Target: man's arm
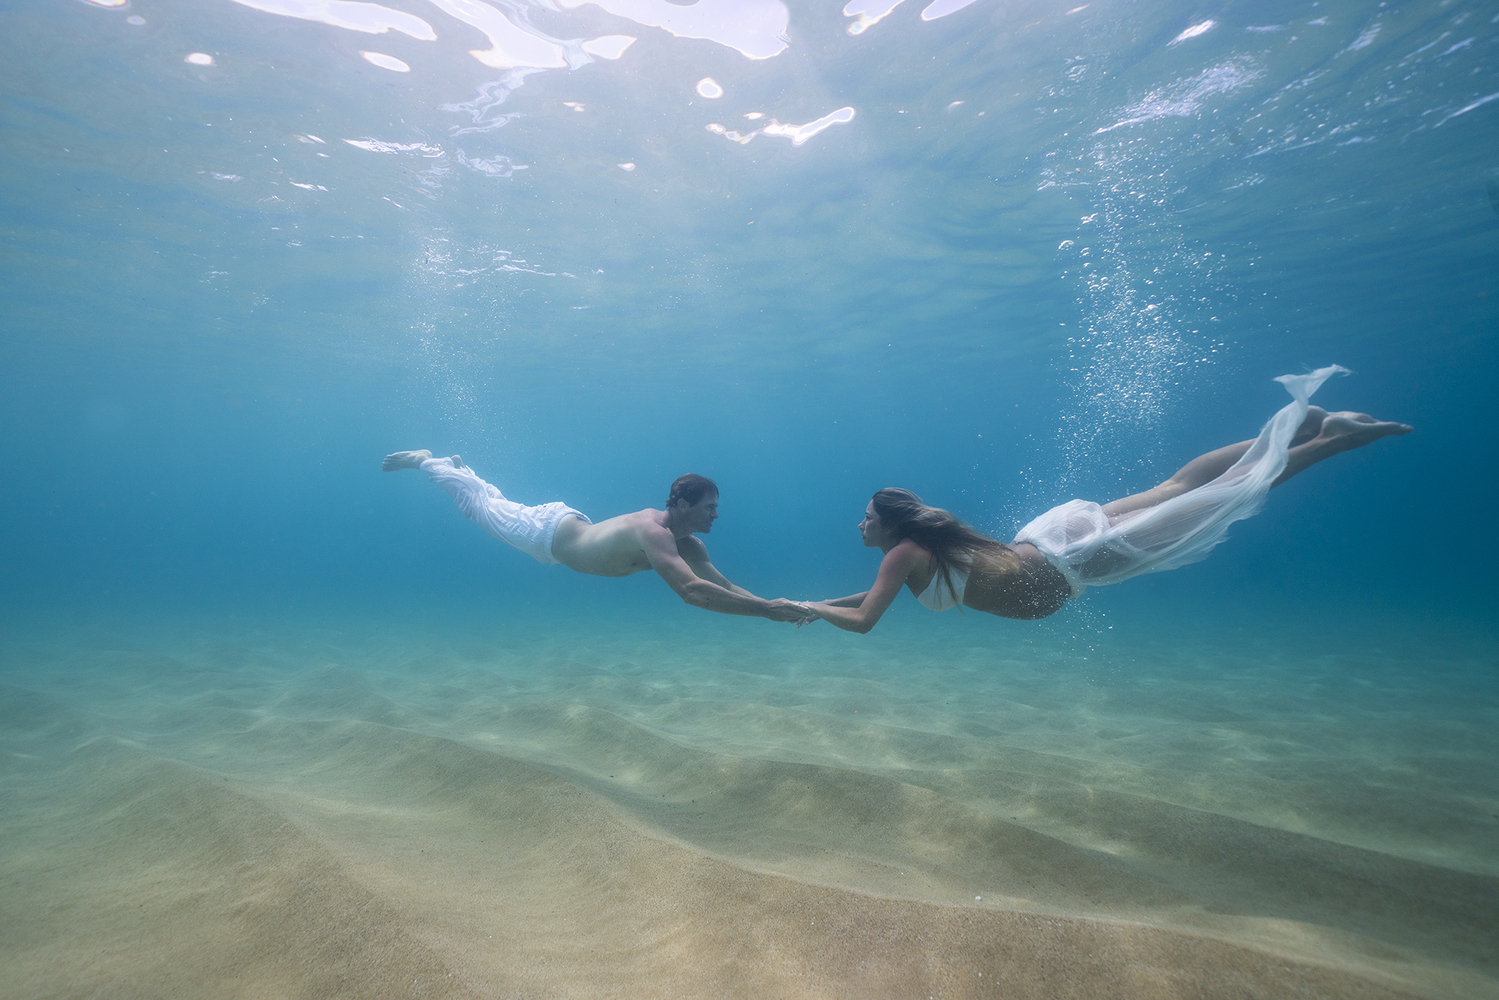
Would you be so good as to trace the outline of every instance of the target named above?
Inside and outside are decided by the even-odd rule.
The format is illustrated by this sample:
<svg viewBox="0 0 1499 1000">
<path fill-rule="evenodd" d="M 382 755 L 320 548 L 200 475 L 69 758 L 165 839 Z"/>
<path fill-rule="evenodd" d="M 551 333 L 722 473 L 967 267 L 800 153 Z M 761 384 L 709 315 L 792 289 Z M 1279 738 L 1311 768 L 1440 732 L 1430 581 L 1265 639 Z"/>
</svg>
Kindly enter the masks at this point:
<svg viewBox="0 0 1499 1000">
<path fill-rule="evenodd" d="M 677 550 L 694 574 L 703 580 L 713 583 L 742 596 L 755 597 L 750 592 L 733 584 L 711 563 L 704 543 L 693 535 L 677 541 Z"/>
<path fill-rule="evenodd" d="M 768 601 L 734 586 L 708 562 L 706 549 L 698 539 L 690 539 L 703 557 L 690 565 L 680 552 L 677 541 L 667 529 L 653 525 L 642 530 L 640 542 L 653 568 L 686 603 L 718 613 L 762 617 L 777 621 L 798 621 L 808 616 L 806 610 L 793 602 L 783 599 Z M 695 555 L 694 546 L 683 545 Z M 693 571 L 701 567 L 704 575 Z"/>
</svg>

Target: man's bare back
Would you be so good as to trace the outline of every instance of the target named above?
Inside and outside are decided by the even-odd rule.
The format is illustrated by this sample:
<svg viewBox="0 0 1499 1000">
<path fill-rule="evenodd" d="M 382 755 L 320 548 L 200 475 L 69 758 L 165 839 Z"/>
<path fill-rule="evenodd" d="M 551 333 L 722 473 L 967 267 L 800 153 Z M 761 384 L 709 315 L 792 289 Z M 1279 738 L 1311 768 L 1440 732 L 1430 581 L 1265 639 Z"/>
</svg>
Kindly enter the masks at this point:
<svg viewBox="0 0 1499 1000">
<path fill-rule="evenodd" d="M 700 476 L 682 476 L 674 485 L 666 510 L 646 509 L 594 523 L 564 505 L 552 504 L 548 558 L 584 574 L 621 577 L 653 568 L 686 603 L 722 613 L 763 617 L 778 621 L 802 621 L 810 617 L 803 605 L 783 599 L 768 601 L 734 585 L 712 565 L 705 545 L 694 534 L 710 532 L 718 514 L 719 499 L 716 486 Z M 451 477 L 451 470 L 462 470 L 471 482 L 492 492 L 488 495 L 463 495 L 460 504 L 466 515 L 503 541 L 529 551 L 522 542 L 535 542 L 533 536 L 517 541 L 499 521 L 510 515 L 523 533 L 535 534 L 536 521 L 528 515 L 544 508 L 526 508 L 504 498 L 498 491 L 467 471 L 459 455 L 427 466 Z M 434 457 L 428 450 L 391 453 L 382 464 L 384 471 L 419 468 Z M 484 522 L 480 522 L 464 503 L 483 507 Z"/>
<path fill-rule="evenodd" d="M 648 508 L 633 513 L 617 516 L 598 523 L 589 523 L 571 516 L 557 526 L 553 544 L 553 553 L 559 562 L 578 572 L 594 575 L 620 577 L 652 569 L 644 538 L 672 533 L 666 525 L 667 511 Z M 673 538 L 673 543 L 685 561 L 694 548 L 705 553 L 702 543 L 691 537 L 680 539 Z"/>
</svg>

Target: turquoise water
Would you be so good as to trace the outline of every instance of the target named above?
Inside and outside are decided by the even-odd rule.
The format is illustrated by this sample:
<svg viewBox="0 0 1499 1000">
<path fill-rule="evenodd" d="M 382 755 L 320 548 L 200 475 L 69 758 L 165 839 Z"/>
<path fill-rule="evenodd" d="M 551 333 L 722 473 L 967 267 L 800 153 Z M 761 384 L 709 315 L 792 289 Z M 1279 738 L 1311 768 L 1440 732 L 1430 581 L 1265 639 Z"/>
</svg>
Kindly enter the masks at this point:
<svg viewBox="0 0 1499 1000">
<path fill-rule="evenodd" d="M 144 995 L 812 996 L 1133 995 L 1498 996 L 1495 544 L 1469 511 L 1493 493 L 1499 317 L 1499 17 L 1484 3 L 1010 3 L 784 6 L 776 0 L 342 4 L 59 1 L 6 6 L 0 410 L 8 444 L 0 582 L 0 976 L 23 996 Z M 875 488 L 903 485 L 999 537 L 1070 497 L 1105 500 L 1154 485 L 1196 454 L 1252 435 L 1288 399 L 1273 376 L 1345 364 L 1314 402 L 1414 424 L 1417 432 L 1336 457 L 1286 484 L 1202 564 L 1094 590 L 1042 623 L 927 611 L 903 596 L 869 636 L 712 615 L 683 605 L 653 573 L 608 580 L 541 566 L 478 532 L 424 476 L 378 470 L 390 450 L 455 452 L 516 500 L 566 502 L 597 519 L 662 503 L 672 478 L 692 470 L 719 482 L 723 516 L 706 540 L 717 568 L 756 595 L 812 599 L 863 591 L 879 565 L 854 528 Z"/>
</svg>

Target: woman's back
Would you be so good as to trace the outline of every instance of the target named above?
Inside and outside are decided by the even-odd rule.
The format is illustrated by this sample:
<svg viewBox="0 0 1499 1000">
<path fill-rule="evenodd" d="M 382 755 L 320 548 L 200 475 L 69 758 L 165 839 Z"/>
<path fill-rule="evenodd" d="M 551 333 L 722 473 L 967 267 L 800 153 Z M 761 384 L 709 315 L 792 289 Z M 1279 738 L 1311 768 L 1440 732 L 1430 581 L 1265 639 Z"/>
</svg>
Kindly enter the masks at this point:
<svg viewBox="0 0 1499 1000">
<path fill-rule="evenodd" d="M 1025 543 L 1012 547 L 986 539 L 987 545 L 974 551 L 950 553 L 945 573 L 940 559 L 926 547 L 917 545 L 921 555 L 906 582 L 921 604 L 931 610 L 943 611 L 960 605 L 1002 617 L 1027 620 L 1043 618 L 1058 611 L 1072 593 L 1065 578 L 1035 547 Z"/>
<path fill-rule="evenodd" d="M 1064 576 L 1033 545 L 1021 543 L 1003 547 L 1011 558 L 1001 560 L 977 558 L 969 572 L 962 602 L 966 607 L 1007 618 L 1029 620 L 1045 618 L 1059 610 L 1071 595 L 1071 588 Z"/>
</svg>

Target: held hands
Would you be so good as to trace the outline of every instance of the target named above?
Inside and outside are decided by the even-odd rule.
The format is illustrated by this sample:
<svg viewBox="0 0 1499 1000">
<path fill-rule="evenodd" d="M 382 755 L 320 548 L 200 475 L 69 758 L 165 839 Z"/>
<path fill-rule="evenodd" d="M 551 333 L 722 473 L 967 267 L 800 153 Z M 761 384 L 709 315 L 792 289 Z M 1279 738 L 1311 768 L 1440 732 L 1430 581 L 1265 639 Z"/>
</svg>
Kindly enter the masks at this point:
<svg viewBox="0 0 1499 1000">
<path fill-rule="evenodd" d="M 800 626 L 817 619 L 818 615 L 806 604 L 785 599 L 777 599 L 769 602 L 770 607 L 767 616 L 770 620 L 784 622 L 793 622 Z"/>
</svg>

